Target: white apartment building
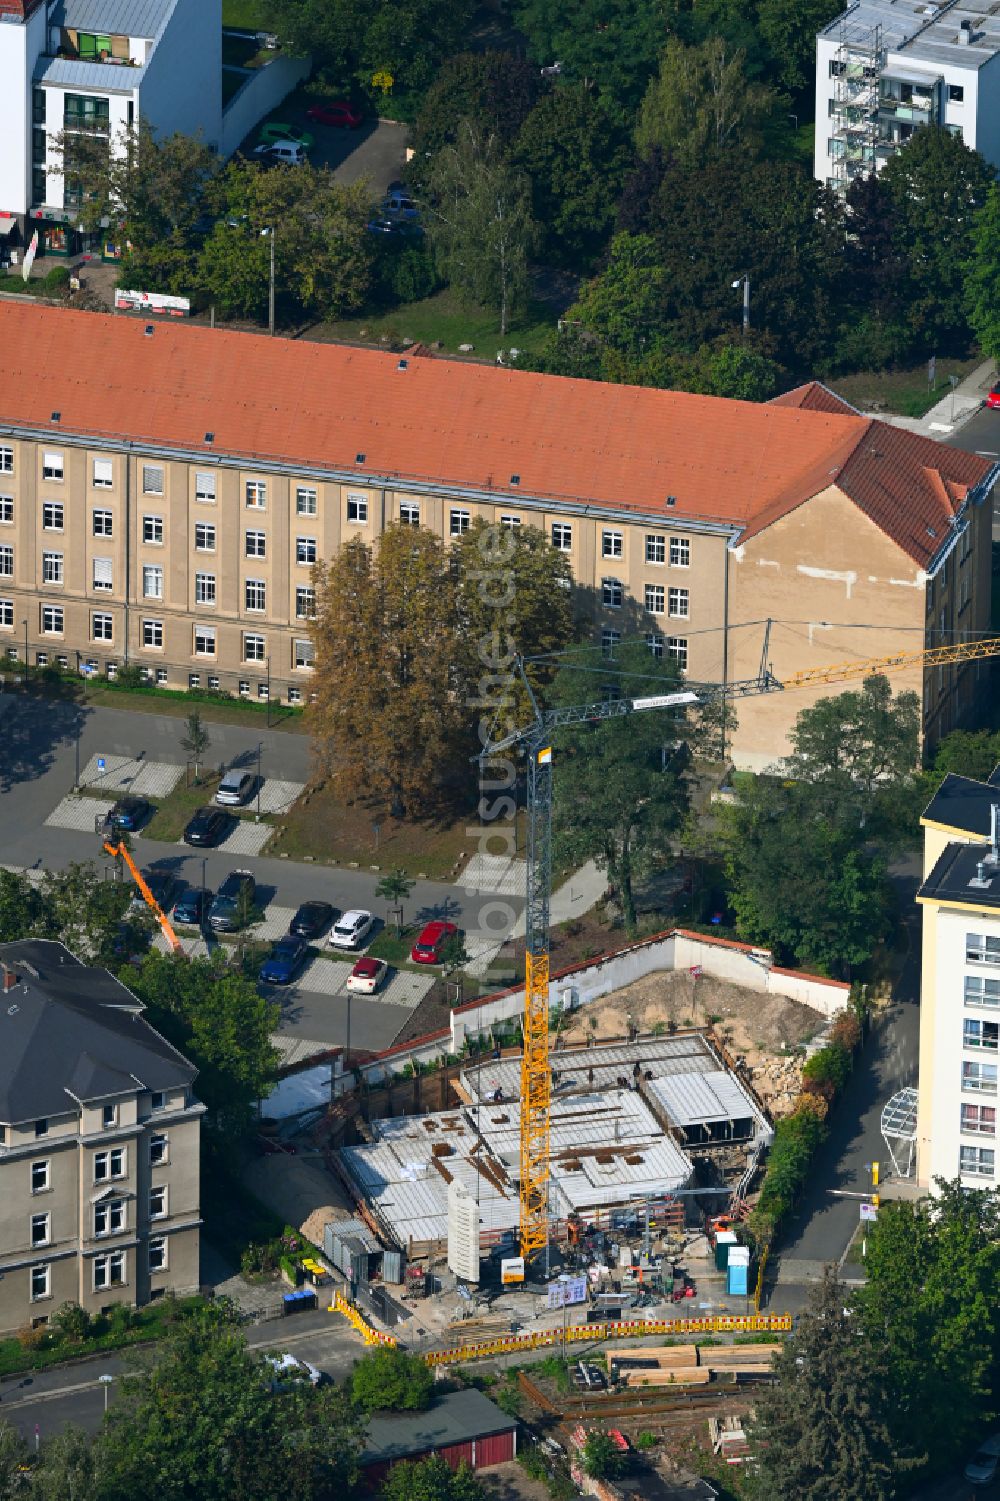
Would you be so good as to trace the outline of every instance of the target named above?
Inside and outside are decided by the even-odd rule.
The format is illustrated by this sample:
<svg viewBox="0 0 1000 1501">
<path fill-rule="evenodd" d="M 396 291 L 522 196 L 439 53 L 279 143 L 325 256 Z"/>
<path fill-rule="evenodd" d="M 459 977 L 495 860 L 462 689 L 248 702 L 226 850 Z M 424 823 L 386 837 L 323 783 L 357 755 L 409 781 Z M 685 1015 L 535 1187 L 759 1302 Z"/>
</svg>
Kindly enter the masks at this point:
<svg viewBox="0 0 1000 1501">
<path fill-rule="evenodd" d="M 924 834 L 923 882 L 916 898 L 923 908 L 923 925 L 917 1129 L 917 1180 L 930 1188 L 936 1178 L 960 1178 L 964 1187 L 997 1187 L 996 1151 L 998 1068 L 1000 1061 L 1000 767 L 986 783 L 954 775 L 947 776 L 921 818 Z"/>
<path fill-rule="evenodd" d="M 82 247 L 74 225 L 77 203 L 72 184 L 64 183 L 52 140 L 63 130 L 86 132 L 114 140 L 141 115 L 160 134 L 199 134 L 212 146 L 222 145 L 222 53 L 221 0 L 0 0 L 0 236 L 11 247 L 25 247 L 37 228 L 40 254 L 71 254 Z M 97 246 L 110 259 L 116 255 L 113 225 Z"/>
<path fill-rule="evenodd" d="M 958 135 L 995 167 L 1000 166 L 1000 0 L 858 0 L 817 35 L 814 176 L 840 193 L 845 191 L 853 177 L 879 170 L 921 125 L 940 125 Z"/>
</svg>

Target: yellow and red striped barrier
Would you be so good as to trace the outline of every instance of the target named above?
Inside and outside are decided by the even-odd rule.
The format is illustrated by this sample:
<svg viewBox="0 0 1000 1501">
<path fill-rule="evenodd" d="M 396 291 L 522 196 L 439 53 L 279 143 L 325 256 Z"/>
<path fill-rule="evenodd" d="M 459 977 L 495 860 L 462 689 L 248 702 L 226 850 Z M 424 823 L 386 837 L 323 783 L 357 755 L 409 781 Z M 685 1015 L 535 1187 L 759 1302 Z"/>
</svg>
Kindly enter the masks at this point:
<svg viewBox="0 0 1000 1501">
<path fill-rule="evenodd" d="M 334 1299 L 329 1311 L 336 1311 L 344 1315 L 361 1336 L 366 1346 L 396 1347 L 397 1342 L 394 1336 L 378 1330 L 368 1323 L 360 1311 L 337 1290 L 334 1294 Z"/>
<path fill-rule="evenodd" d="M 428 1352 L 423 1356 L 428 1365 L 436 1366 L 486 1358 L 495 1355 L 546 1348 L 572 1342 L 632 1338 L 656 1335 L 672 1335 L 725 1332 L 791 1332 L 792 1315 L 758 1315 L 726 1315 L 653 1321 L 608 1322 L 541 1330 L 528 1334 L 500 1336 L 495 1339 Z"/>
</svg>

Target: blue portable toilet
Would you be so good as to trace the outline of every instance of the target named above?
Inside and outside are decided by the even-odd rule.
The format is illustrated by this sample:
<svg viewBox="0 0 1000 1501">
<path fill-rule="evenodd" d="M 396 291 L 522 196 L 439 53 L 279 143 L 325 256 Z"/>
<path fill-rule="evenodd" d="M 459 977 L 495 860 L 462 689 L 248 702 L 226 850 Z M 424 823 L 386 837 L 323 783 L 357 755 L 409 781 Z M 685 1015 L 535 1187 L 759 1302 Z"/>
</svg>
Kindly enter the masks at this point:
<svg viewBox="0 0 1000 1501">
<path fill-rule="evenodd" d="M 749 1269 L 750 1255 L 749 1248 L 742 1246 L 732 1246 L 729 1251 L 729 1256 L 727 1270 L 727 1294 L 731 1296 L 746 1296 L 748 1292 Z"/>
</svg>

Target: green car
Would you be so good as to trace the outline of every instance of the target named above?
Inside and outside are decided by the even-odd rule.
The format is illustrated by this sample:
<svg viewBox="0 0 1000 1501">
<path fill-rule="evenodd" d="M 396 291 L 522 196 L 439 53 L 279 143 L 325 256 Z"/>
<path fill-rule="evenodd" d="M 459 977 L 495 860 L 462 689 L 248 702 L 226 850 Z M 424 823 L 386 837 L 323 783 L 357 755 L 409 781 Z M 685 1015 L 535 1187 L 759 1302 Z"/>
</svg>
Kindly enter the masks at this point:
<svg viewBox="0 0 1000 1501">
<path fill-rule="evenodd" d="M 304 151 L 308 151 L 314 145 L 314 138 L 308 131 L 279 122 L 271 122 L 262 127 L 259 136 L 259 144 L 272 144 L 279 141 L 290 141 L 301 145 Z"/>
</svg>

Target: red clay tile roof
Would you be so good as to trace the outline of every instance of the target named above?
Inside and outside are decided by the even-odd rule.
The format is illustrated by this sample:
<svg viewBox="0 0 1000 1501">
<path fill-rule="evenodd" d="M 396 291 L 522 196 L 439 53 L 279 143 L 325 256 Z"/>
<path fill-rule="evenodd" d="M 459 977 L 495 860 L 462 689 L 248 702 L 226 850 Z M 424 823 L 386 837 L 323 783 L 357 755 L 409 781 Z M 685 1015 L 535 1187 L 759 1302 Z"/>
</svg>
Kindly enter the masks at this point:
<svg viewBox="0 0 1000 1501">
<path fill-rule="evenodd" d="M 811 381 L 771 399 L 770 405 L 788 406 L 802 410 L 821 411 L 846 415 L 859 415 L 859 411 L 819 381 Z"/>
<path fill-rule="evenodd" d="M 288 340 L 160 321 L 147 336 L 143 320 L 6 302 L 0 304 L 0 424 L 116 439 L 245 460 L 248 468 L 281 463 L 502 495 L 628 509 L 657 517 L 709 521 L 754 532 L 835 481 L 918 562 L 930 555 L 920 529 L 945 513 L 940 489 L 926 471 L 952 485 L 957 498 L 989 472 L 989 462 L 853 415 L 561 378 L 445 359 L 414 359 L 340 345 Z M 890 460 L 873 454 L 870 434 L 879 428 L 878 448 L 892 447 Z"/>
</svg>

